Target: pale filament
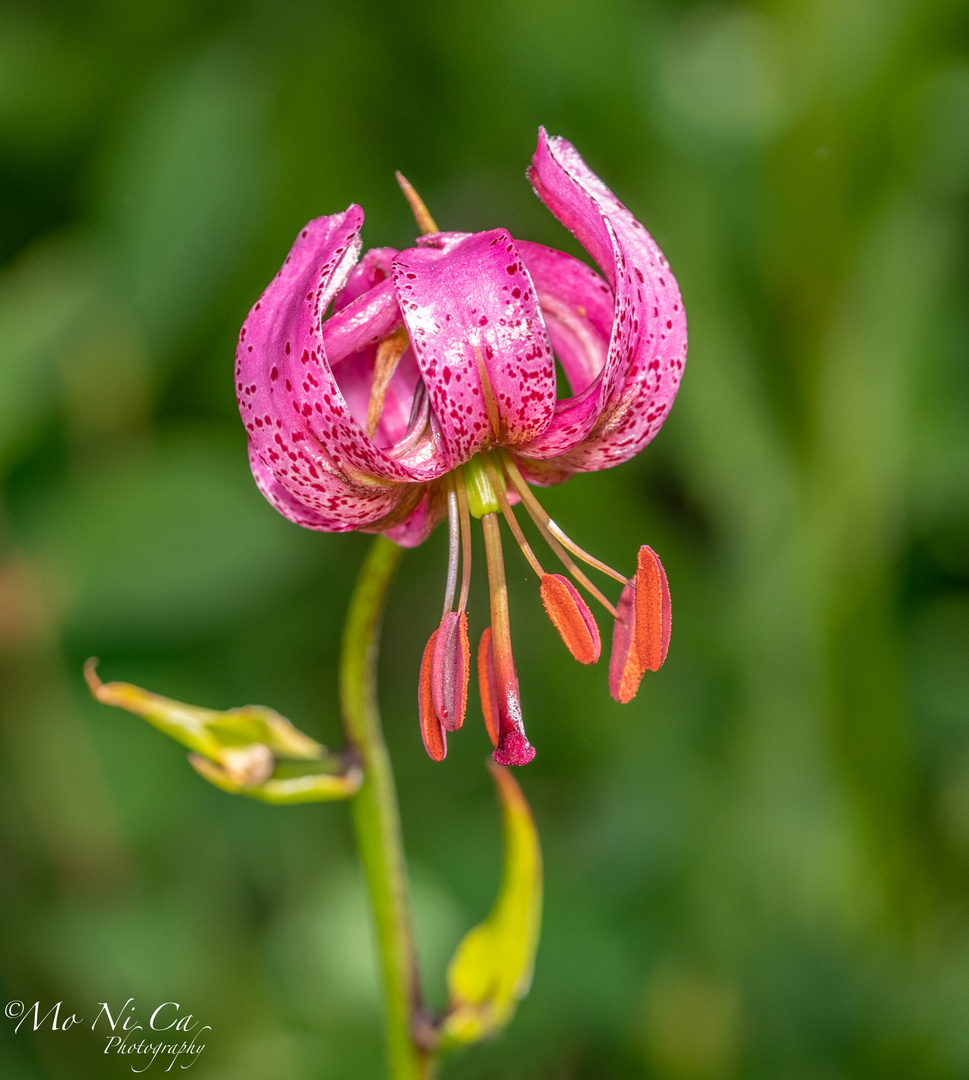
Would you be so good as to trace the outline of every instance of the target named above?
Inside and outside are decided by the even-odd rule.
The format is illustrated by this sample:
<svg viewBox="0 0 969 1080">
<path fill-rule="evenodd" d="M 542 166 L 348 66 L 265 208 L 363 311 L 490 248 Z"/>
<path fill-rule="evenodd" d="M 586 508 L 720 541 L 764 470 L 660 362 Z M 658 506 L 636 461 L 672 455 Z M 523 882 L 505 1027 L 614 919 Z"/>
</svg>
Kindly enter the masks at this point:
<svg viewBox="0 0 969 1080">
<path fill-rule="evenodd" d="M 465 612 L 470 588 L 472 550 L 470 515 L 466 485 L 463 469 L 459 468 L 451 474 L 454 479 L 459 513 L 461 537 L 462 563 L 462 576 L 461 589 L 458 608 L 458 612 Z"/>
<path fill-rule="evenodd" d="M 502 461 L 513 484 L 532 516 L 541 519 L 548 529 L 560 542 L 566 548 L 583 561 L 625 585 L 628 579 L 605 563 L 591 555 L 570 539 L 550 517 L 532 493 L 513 460 L 507 453 L 502 453 Z"/>
<path fill-rule="evenodd" d="M 551 531 L 547 523 L 554 524 L 534 497 L 512 461 L 502 453 L 502 462 L 528 513 L 548 544 L 575 580 L 581 584 L 593 597 L 599 601 L 614 618 L 618 618 L 618 612 L 615 607 L 594 584 L 569 555 L 563 546 Z M 629 582 L 608 568 L 604 568 L 610 575 L 622 581 L 624 585 Z M 531 497 L 526 498 L 521 488 Z M 591 565 L 598 565 L 597 559 Z"/>
<path fill-rule="evenodd" d="M 444 617 L 452 611 L 456 589 L 457 580 L 458 558 L 460 543 L 459 538 L 460 528 L 458 499 L 452 478 L 447 494 L 449 525 L 449 551 L 447 581 L 443 613 Z"/>
</svg>

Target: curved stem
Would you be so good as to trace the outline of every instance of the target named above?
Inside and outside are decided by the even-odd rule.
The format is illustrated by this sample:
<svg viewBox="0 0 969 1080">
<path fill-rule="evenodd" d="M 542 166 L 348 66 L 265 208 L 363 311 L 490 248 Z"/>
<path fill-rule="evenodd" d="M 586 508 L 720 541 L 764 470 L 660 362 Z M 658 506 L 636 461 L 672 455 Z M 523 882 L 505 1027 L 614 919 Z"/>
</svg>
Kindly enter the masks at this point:
<svg viewBox="0 0 969 1080">
<path fill-rule="evenodd" d="M 401 548 L 380 535 L 376 537 L 361 569 L 347 615 L 344 632 L 339 677 L 342 715 L 347 738 L 359 755 L 365 780 L 352 801 L 354 826 L 368 885 L 377 937 L 385 1001 L 388 1063 L 390 1080 L 428 1080 L 430 1063 L 429 1055 L 415 1044 L 412 1033 L 414 1019 L 421 1002 L 409 906 L 405 861 L 393 773 L 380 725 L 376 688 L 376 665 L 380 624 L 386 592 L 401 555 Z"/>
</svg>

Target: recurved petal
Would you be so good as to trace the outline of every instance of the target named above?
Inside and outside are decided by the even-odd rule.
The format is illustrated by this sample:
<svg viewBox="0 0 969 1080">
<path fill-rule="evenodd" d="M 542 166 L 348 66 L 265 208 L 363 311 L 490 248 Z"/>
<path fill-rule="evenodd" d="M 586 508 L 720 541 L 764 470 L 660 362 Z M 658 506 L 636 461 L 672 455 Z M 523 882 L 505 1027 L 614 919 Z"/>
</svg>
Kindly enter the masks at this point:
<svg viewBox="0 0 969 1080">
<path fill-rule="evenodd" d="M 392 261 L 398 249 L 386 248 L 373 248 L 366 251 L 360 261 L 349 274 L 345 285 L 335 298 L 333 304 L 333 312 L 338 312 L 371 288 L 390 277 Z"/>
<path fill-rule="evenodd" d="M 410 509 L 410 504 L 403 503 L 392 516 L 395 520 L 382 520 L 362 531 L 379 532 L 402 547 L 408 548 L 417 546 L 424 541 L 447 514 L 446 498 L 444 492 L 440 490 L 438 485 L 423 486 L 419 501 Z M 406 516 L 397 517 L 401 510 L 407 510 Z"/>
<path fill-rule="evenodd" d="M 347 357 L 377 342 L 403 324 L 391 280 L 383 280 L 356 297 L 322 323 L 322 340 L 326 359 L 330 367 L 335 367 Z"/>
<path fill-rule="evenodd" d="M 611 289 L 601 276 L 580 260 L 564 252 L 528 241 L 515 240 L 534 284 L 542 312 L 556 356 L 562 365 L 573 394 L 579 394 L 589 386 L 604 366 L 612 329 L 614 301 Z"/>
<path fill-rule="evenodd" d="M 314 477 L 312 489 L 305 485 L 296 495 L 281 482 L 289 473 L 291 451 L 287 452 L 282 445 L 268 448 L 267 452 L 273 463 L 271 468 L 261 456 L 251 439 L 249 445 L 250 466 L 257 486 L 265 498 L 281 513 L 296 524 L 319 531 L 338 532 L 361 529 L 380 521 L 400 508 L 413 495 L 410 489 L 419 485 L 397 485 L 375 488 L 352 485 L 337 475 L 313 464 L 318 460 L 311 452 L 305 455 L 306 467 Z"/>
<path fill-rule="evenodd" d="M 394 262 L 394 281 L 399 302 L 436 419 L 449 463 L 454 466 L 491 444 L 516 445 L 534 437 L 549 424 L 555 402 L 555 368 L 551 346 L 531 279 L 514 242 L 506 230 L 498 229 L 458 239 L 444 248 L 425 246 L 400 252 Z"/>
<path fill-rule="evenodd" d="M 673 401 L 682 374 L 686 352 L 686 321 L 678 288 L 664 256 L 646 230 L 590 169 L 572 145 L 562 138 L 549 138 L 542 128 L 529 176 L 537 193 L 559 220 L 577 236 L 599 265 L 615 296 L 612 332 L 606 361 L 599 375 L 596 413 L 586 431 L 565 448 L 558 414 L 542 435 L 519 449 L 522 454 L 535 457 L 564 456 L 561 465 L 571 471 L 598 469 L 624 461 L 638 453 L 658 431 Z"/>
<path fill-rule="evenodd" d="M 359 529 L 364 506 L 373 509 L 371 522 L 385 515 L 400 499 L 393 486 L 429 478 L 433 468 L 418 476 L 377 448 L 353 416 L 328 363 L 320 322 L 333 296 L 342 287 L 359 252 L 359 232 L 364 216 L 358 206 L 343 213 L 311 222 L 302 231 L 283 266 L 253 308 L 241 330 L 237 352 L 236 383 L 240 408 L 255 454 L 277 482 L 314 516 Z M 366 294 L 338 314 L 352 322 L 352 308 L 370 295 Z M 354 493 L 348 503 L 347 489 Z"/>
</svg>

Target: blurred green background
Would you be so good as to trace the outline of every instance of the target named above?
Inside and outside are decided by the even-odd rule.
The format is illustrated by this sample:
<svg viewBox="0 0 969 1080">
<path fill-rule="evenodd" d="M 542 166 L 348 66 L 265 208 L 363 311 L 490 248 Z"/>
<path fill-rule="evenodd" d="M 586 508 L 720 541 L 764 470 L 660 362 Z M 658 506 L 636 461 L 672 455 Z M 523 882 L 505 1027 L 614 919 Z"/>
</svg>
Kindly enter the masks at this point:
<svg viewBox="0 0 969 1080">
<path fill-rule="evenodd" d="M 672 419 L 638 461 L 546 492 L 545 505 L 582 545 L 630 572 L 640 542 L 661 552 L 672 586 L 675 626 L 668 663 L 625 708 L 608 698 L 605 664 L 579 669 L 545 620 L 527 563 L 508 553 L 517 659 L 535 762 L 520 774 L 543 836 L 547 875 L 545 922 L 533 991 L 501 1039 L 444 1062 L 443 1080 L 776 1080 L 969 1077 L 969 6 L 962 0 L 789 0 L 742 4 L 599 0 L 405 3 L 291 0 L 3 0 L 0 16 L 0 981 L 1 996 L 93 1016 L 100 1000 L 147 1009 L 171 999 L 213 1028 L 193 1074 L 201 1080 L 348 1080 L 381 1076 L 380 1018 L 366 912 L 345 805 L 276 809 L 220 794 L 189 770 L 182 750 L 133 717 L 92 703 L 80 677 L 85 657 L 100 655 L 101 674 L 214 708 L 267 703 L 330 745 L 340 745 L 334 668 L 342 615 L 367 538 L 306 533 L 274 514 L 251 483 L 232 387 L 237 327 L 308 218 L 363 204 L 366 246 L 411 244 L 414 229 L 392 171 L 407 173 L 444 229 L 510 228 L 512 235 L 579 250 L 530 192 L 523 175 L 540 123 L 569 138 L 654 234 L 678 275 L 690 322 L 690 362 Z M 445 963 L 461 933 L 487 912 L 500 874 L 500 835 L 477 704 L 442 766 L 425 757 L 415 719 L 419 653 L 439 617 L 446 547 L 441 532 L 406 557 L 387 612 L 380 678 L 385 722 L 398 776 L 428 995 L 440 1004 Z M 0 1076 L 33 1080 L 124 1077 L 131 1067 L 88 1030 L 34 1034 L 0 1020 Z M 472 598 L 472 633 L 486 622 L 481 557 Z"/>
</svg>

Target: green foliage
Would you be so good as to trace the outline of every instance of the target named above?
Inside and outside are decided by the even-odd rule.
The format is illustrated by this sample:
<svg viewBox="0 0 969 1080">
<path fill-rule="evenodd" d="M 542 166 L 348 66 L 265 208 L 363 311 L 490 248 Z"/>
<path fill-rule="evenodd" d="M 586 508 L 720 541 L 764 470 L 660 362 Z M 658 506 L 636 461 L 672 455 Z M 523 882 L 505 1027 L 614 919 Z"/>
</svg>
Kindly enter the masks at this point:
<svg viewBox="0 0 969 1080">
<path fill-rule="evenodd" d="M 409 245 L 415 229 L 392 172 L 409 176 L 443 229 L 509 228 L 515 236 L 579 250 L 530 193 L 523 176 L 539 123 L 570 139 L 657 237 L 681 283 L 692 337 L 684 383 L 668 424 L 637 461 L 545 492 L 543 504 L 579 544 L 631 573 L 640 543 L 658 551 L 669 574 L 675 624 L 667 663 L 625 708 L 610 701 L 604 667 L 574 665 L 546 619 L 528 565 L 508 557 L 512 630 L 534 763 L 516 775 L 533 808 L 545 855 L 545 920 L 532 991 L 500 1038 L 444 1062 L 442 1080 L 816 1078 L 954 1080 L 969 1073 L 969 682 L 969 319 L 967 254 L 969 33 L 964 4 L 941 0 L 739 3 L 591 0 L 405 4 L 255 0 L 13 3 L 0 8 L 0 955 L 7 999 L 63 1001 L 82 1014 L 134 995 L 144 1008 L 175 999 L 213 1027 L 197 1076 L 339 1080 L 380 1075 L 379 1020 L 346 816 L 341 807 L 270 808 L 222 795 L 185 768 L 184 754 L 142 724 L 90 701 L 80 673 L 85 658 L 175 698 L 212 704 L 267 700 L 322 743 L 337 745 L 335 673 L 340 624 L 365 540 L 303 532 L 274 515 L 249 480 L 231 378 L 236 331 L 306 219 L 362 203 L 366 245 Z M 424 978 L 435 1009 L 447 1004 L 443 962 L 493 896 L 502 850 L 476 705 L 441 766 L 426 761 L 416 724 L 420 651 L 439 618 L 446 563 L 440 534 L 405 557 L 386 610 L 380 695 L 413 865 Z M 131 1075 L 91 1032 L 19 1034 L 0 1024 L 0 1075 L 81 1080 Z M 479 549 L 469 612 L 473 637 L 488 620 Z"/>
</svg>

